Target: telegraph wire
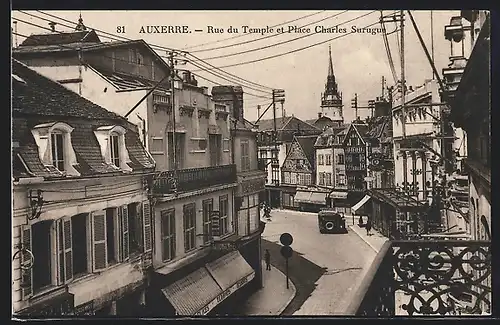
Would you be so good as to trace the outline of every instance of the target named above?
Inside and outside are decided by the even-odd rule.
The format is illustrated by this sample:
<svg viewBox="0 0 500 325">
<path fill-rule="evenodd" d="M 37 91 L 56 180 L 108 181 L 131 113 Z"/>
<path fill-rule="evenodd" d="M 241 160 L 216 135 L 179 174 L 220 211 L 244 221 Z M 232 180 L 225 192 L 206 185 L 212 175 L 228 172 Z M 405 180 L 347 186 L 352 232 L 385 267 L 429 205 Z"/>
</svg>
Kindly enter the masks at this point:
<svg viewBox="0 0 500 325">
<path fill-rule="evenodd" d="M 319 34 L 323 34 L 320 32 L 316 32 L 312 33 L 309 33 L 292 39 L 279 42 L 257 48 L 247 50 L 228 54 L 221 55 L 213 57 L 205 58 L 199 60 L 211 60 L 229 57 L 248 53 L 262 50 L 280 45 L 281 45 L 292 42 L 298 40 L 313 36 Z M 338 24 L 337 26 L 343 25 L 345 24 L 364 17 L 369 15 L 375 12 L 376 11 L 372 11 L 368 13 L 367 13 L 346 21 Z M 280 34 L 274 34 L 271 36 L 282 35 Z"/>
<path fill-rule="evenodd" d="M 190 49 L 206 45 L 223 42 L 224 41 L 234 39 L 252 34 L 240 34 L 232 37 L 227 38 L 220 40 L 204 43 L 183 48 L 186 49 Z M 288 23 L 290 23 L 303 19 L 319 14 L 326 11 L 327 10 L 323 10 L 321 11 L 303 16 L 300 17 L 289 21 L 286 21 L 282 23 L 276 25 L 270 26 L 272 28 L 284 25 Z"/>
<path fill-rule="evenodd" d="M 121 41 L 125 40 L 128 41 L 132 41 L 132 39 L 122 36 L 117 35 L 110 33 L 97 29 L 90 27 L 88 28 L 105 35 L 99 35 L 102 37 L 110 39 L 116 41 Z M 220 69 L 218 70 L 233 77 L 256 86 L 271 90 L 274 88 L 266 86 L 251 81 L 235 75 Z M 77 25 L 77 23 L 55 15 L 36 10 L 40 13 L 69 23 L 75 26 L 69 26 L 61 23 L 57 23 L 64 27 L 73 28 Z M 152 49 L 157 50 L 178 51 L 183 53 L 187 53 L 187 52 L 174 49 L 158 45 L 147 43 Z M 19 10 L 19 12 L 23 13 L 30 16 L 46 21 L 53 21 L 48 19 L 38 16 Z M 158 55 L 163 58 L 169 58 L 162 55 Z M 45 29 L 50 30 L 50 29 L 39 26 L 37 26 Z M 105 36 L 109 34 L 111 36 Z M 217 67 L 211 66 L 215 68 Z"/>
<path fill-rule="evenodd" d="M 16 18 L 17 21 L 36 27 L 48 30 L 50 30 L 49 28 L 25 21 L 21 19 Z M 78 49 L 72 47 L 66 46 L 60 44 L 56 47 L 72 50 L 78 53 Z M 135 63 L 131 62 L 127 60 L 116 58 L 114 58 L 115 60 L 134 64 L 140 66 L 146 66 L 145 64 Z M 261 98 L 270 98 L 259 95 L 254 94 L 250 92 L 245 92 L 247 95 L 256 97 Z M 13 34 L 18 36 L 27 38 L 28 36 L 18 33 L 13 32 Z M 103 55 L 103 57 L 111 59 L 114 57 Z M 245 85 L 243 85 L 244 87 L 249 88 L 251 88 Z M 216 75 L 214 76 L 221 78 L 220 76 Z M 62 33 L 63 32 L 57 31 L 58 33 Z M 230 82 L 234 82 L 235 81 L 229 80 Z M 209 73 L 213 74 L 212 72 Z"/>
<path fill-rule="evenodd" d="M 239 66 L 263 61 L 275 58 L 294 53 L 301 51 L 320 45 L 324 44 L 328 42 L 342 38 L 355 33 L 351 31 L 351 32 L 342 34 L 338 36 L 319 42 L 300 48 L 292 50 L 278 54 L 265 57 L 248 61 L 241 62 L 233 64 L 226 65 L 218 67 L 219 69 L 224 68 Z M 362 29 L 371 27 L 379 23 L 379 21 L 375 22 L 360 28 Z M 192 70 L 194 73 L 200 70 Z"/>
<path fill-rule="evenodd" d="M 228 45 L 222 46 L 206 49 L 191 51 L 188 52 L 193 53 L 194 53 L 210 51 L 231 47 L 239 45 L 242 45 L 269 38 L 278 36 L 284 34 L 280 34 L 276 33 L 277 34 L 273 34 L 258 38 L 247 41 L 232 44 Z M 336 17 L 345 13 L 349 11 L 350 10 L 344 10 L 343 12 L 327 16 L 327 17 L 321 19 L 304 25 L 299 27 L 299 28 L 303 28 L 311 25 L 317 23 L 321 22 L 328 19 Z"/>
</svg>

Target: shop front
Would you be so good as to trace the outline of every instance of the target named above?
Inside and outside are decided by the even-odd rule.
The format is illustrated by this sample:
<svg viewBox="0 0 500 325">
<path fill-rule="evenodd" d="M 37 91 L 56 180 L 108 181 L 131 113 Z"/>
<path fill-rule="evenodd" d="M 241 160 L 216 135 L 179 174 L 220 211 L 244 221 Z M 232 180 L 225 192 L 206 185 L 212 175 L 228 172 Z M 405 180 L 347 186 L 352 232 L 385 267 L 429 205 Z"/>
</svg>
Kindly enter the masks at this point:
<svg viewBox="0 0 500 325">
<path fill-rule="evenodd" d="M 393 240 L 405 239 L 409 236 L 419 234 L 423 228 L 419 226 L 422 222 L 428 212 L 428 207 L 405 193 L 392 189 L 370 189 L 365 197 L 370 197 L 372 204 L 371 214 L 372 226 L 385 236 Z"/>
<path fill-rule="evenodd" d="M 348 200 L 347 201 L 348 195 L 347 191 L 337 191 L 339 190 L 330 192 L 326 198 L 326 205 L 330 208 L 334 208 L 337 212 L 347 214 L 351 214 L 351 206 Z"/>
<path fill-rule="evenodd" d="M 301 211 L 314 212 L 318 212 L 322 209 L 327 207 L 326 199 L 328 195 L 328 193 L 324 191 L 318 191 L 307 189 L 298 190 L 294 198 L 295 203 Z"/>
<path fill-rule="evenodd" d="M 241 301 L 241 292 L 249 291 L 248 287 L 257 274 L 254 269 L 237 249 L 239 245 L 226 243 L 221 250 L 213 250 L 206 256 L 186 266 L 168 274 L 163 274 L 155 272 L 146 298 L 148 306 L 152 307 L 150 313 L 155 316 L 165 317 L 172 316 L 200 316 L 229 314 L 232 308 L 232 304 Z"/>
</svg>

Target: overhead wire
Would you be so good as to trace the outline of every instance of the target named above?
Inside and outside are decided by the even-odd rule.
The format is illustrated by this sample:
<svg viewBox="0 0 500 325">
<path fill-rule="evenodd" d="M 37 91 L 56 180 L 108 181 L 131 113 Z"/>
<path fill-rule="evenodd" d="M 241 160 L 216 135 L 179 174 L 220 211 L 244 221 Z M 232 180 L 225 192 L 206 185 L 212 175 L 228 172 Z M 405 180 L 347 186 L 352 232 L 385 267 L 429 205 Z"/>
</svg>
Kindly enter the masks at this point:
<svg viewBox="0 0 500 325">
<path fill-rule="evenodd" d="M 383 17 L 383 12 L 382 10 L 380 11 L 381 15 L 380 21 L 382 29 L 383 29 L 382 34 L 385 49 L 388 57 L 389 65 L 394 81 L 394 83 L 397 83 L 398 77 L 397 79 L 397 74 L 395 68 L 389 44 L 385 27 L 384 16 Z"/>
<path fill-rule="evenodd" d="M 249 64 L 263 61 L 275 58 L 305 50 L 335 40 L 348 36 L 356 32 L 351 31 L 351 32 L 342 34 L 338 36 L 322 41 L 303 47 L 285 52 L 265 57 L 257 59 L 227 65 L 217 67 L 220 68 L 225 68 L 245 65 Z M 360 28 L 361 29 L 365 28 L 369 28 L 379 23 L 379 21 L 375 21 L 377 22 L 372 23 Z M 191 70 L 195 72 L 200 70 Z"/>
<path fill-rule="evenodd" d="M 36 27 L 46 30 L 52 31 L 51 30 L 51 29 L 43 26 L 26 21 L 22 19 L 16 18 L 17 21 Z M 103 55 L 103 57 L 129 63 L 130 64 L 131 63 L 135 65 L 146 66 L 145 64 L 131 62 L 128 60 L 121 59 L 114 57 Z M 57 47 L 61 48 L 65 48 L 77 52 L 78 50 L 77 48 L 61 45 L 63 44 L 58 44 Z M 263 96 L 259 95 L 246 91 L 245 92 L 246 94 L 252 96 L 260 98 L 270 98 Z M 27 38 L 28 36 L 18 33 L 13 32 L 13 34 L 23 37 Z M 244 87 L 260 91 L 262 91 L 255 88 L 250 87 L 246 85 L 243 85 Z M 234 82 L 234 81 L 216 75 L 217 77 Z M 57 32 L 62 34 L 64 32 L 56 31 Z M 270 92 L 266 92 L 266 93 L 271 94 Z M 211 74 L 215 74 L 212 71 Z M 195 75 L 199 76 L 198 74 Z"/>
<path fill-rule="evenodd" d="M 283 41 L 276 43 L 271 44 L 257 48 L 247 50 L 233 53 L 216 56 L 207 58 L 199 59 L 204 61 L 208 60 L 211 60 L 229 57 L 248 53 L 262 50 L 280 45 L 286 44 L 295 41 L 309 37 L 319 34 L 323 34 L 320 32 L 316 32 L 312 33 L 308 33 L 304 35 L 288 40 Z M 338 26 L 343 25 L 354 20 L 356 20 L 368 15 L 374 12 L 374 11 L 365 14 L 358 17 L 344 22 L 337 25 Z M 272 36 L 283 35 L 281 34 L 273 34 Z M 343 12 L 347 12 L 347 9 L 346 11 Z M 339 15 L 338 13 L 337 16 Z"/>
<path fill-rule="evenodd" d="M 206 45 L 218 43 L 225 41 L 242 37 L 252 35 L 250 34 L 240 34 L 231 37 L 220 40 L 218 40 L 201 44 L 191 46 L 183 48 L 185 49 L 185 50 L 203 46 Z M 300 17 L 292 20 L 286 21 L 275 25 L 269 26 L 272 28 L 277 27 L 300 20 L 319 14 L 326 11 L 327 10 L 323 10 L 321 11 L 303 16 Z"/>
<path fill-rule="evenodd" d="M 120 35 L 117 35 L 91 27 L 88 28 L 91 29 L 102 34 L 111 36 L 107 36 L 99 35 L 102 37 L 117 41 L 122 41 L 124 40 L 129 41 L 134 40 Z M 235 75 L 231 73 L 227 72 L 216 67 L 213 68 L 216 69 L 223 73 L 224 73 L 243 82 L 251 84 L 255 86 L 261 87 L 265 89 L 272 89 L 274 88 L 257 83 L 251 81 Z M 47 16 L 58 19 L 71 24 L 75 26 L 69 26 L 59 23 L 62 27 L 63 26 L 70 28 L 74 28 L 77 24 L 77 23 L 61 17 L 38 10 L 36 11 Z M 179 50 L 159 45 L 148 43 L 151 48 L 155 50 L 170 51 L 176 51 L 184 53 L 188 53 L 185 51 Z M 33 17 L 47 21 L 53 21 L 48 19 L 32 14 L 19 10 L 20 12 Z M 167 58 L 169 57 L 162 55 L 158 55 L 163 58 Z"/>
<path fill-rule="evenodd" d="M 243 45 L 254 42 L 270 38 L 286 34 L 287 33 L 274 33 L 269 35 L 262 37 L 246 41 L 232 44 L 228 45 L 222 46 L 206 49 L 201 50 L 189 51 L 191 53 L 196 53 L 210 51 L 232 47 L 240 45 Z M 344 10 L 343 12 L 330 15 L 319 20 L 311 22 L 307 24 L 297 27 L 300 29 L 326 20 L 329 19 L 336 17 L 345 13 L 349 11 L 350 10 Z"/>
</svg>

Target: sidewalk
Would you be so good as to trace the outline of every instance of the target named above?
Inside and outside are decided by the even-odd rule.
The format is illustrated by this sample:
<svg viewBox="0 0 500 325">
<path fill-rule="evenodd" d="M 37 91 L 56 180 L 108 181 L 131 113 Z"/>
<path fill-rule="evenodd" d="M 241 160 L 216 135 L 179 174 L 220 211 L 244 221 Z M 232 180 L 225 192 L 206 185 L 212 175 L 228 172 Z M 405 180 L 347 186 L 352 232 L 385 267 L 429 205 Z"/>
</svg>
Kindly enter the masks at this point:
<svg viewBox="0 0 500 325">
<path fill-rule="evenodd" d="M 295 285 L 289 279 L 289 289 L 286 288 L 286 277 L 283 273 L 273 266 L 271 266 L 271 270 L 269 271 L 265 269 L 265 265 L 263 262 L 263 283 L 264 287 L 253 294 L 248 299 L 243 305 L 241 309 L 245 315 L 252 316 L 250 315 L 256 316 L 260 315 L 264 316 L 271 315 L 280 315 L 294 298 L 296 293 Z"/>
<path fill-rule="evenodd" d="M 365 228 L 361 228 L 358 224 L 349 224 L 349 228 L 353 231 L 364 241 L 374 250 L 378 253 L 384 244 L 388 239 L 372 228 L 371 231 L 372 235 L 368 236 Z"/>
</svg>

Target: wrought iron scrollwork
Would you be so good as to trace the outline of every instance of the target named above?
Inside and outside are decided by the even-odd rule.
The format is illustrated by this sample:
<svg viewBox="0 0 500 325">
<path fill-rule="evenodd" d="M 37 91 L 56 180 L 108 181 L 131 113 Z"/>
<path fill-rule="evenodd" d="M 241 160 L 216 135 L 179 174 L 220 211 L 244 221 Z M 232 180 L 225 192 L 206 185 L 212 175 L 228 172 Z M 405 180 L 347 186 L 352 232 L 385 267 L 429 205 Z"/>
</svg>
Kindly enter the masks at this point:
<svg viewBox="0 0 500 325">
<path fill-rule="evenodd" d="M 453 303 L 449 303 L 450 295 L 464 295 L 471 298 L 467 308 L 469 313 L 481 313 L 482 305 L 489 306 L 491 288 L 483 284 L 491 275 L 491 254 L 489 245 L 477 242 L 452 241 L 438 242 L 411 241 L 411 242 L 400 242 L 393 247 L 395 260 L 394 268 L 395 276 L 395 291 L 402 293 L 401 297 L 405 297 L 407 301 L 400 302 L 401 308 L 410 315 L 418 314 L 425 315 L 443 315 L 455 313 Z"/>
<path fill-rule="evenodd" d="M 33 267 L 34 263 L 34 256 L 32 252 L 27 248 L 23 245 L 18 245 L 18 250 L 14 253 L 13 258 L 14 261 L 18 256 L 19 255 L 22 257 L 21 259 L 20 266 L 21 270 L 26 271 L 28 271 Z M 22 256 L 24 255 L 25 254 L 29 255 L 27 259 Z M 22 261 L 24 260 L 28 260 L 28 263 L 23 263 Z M 19 254 L 23 254 L 23 255 L 21 255 Z"/>
</svg>

